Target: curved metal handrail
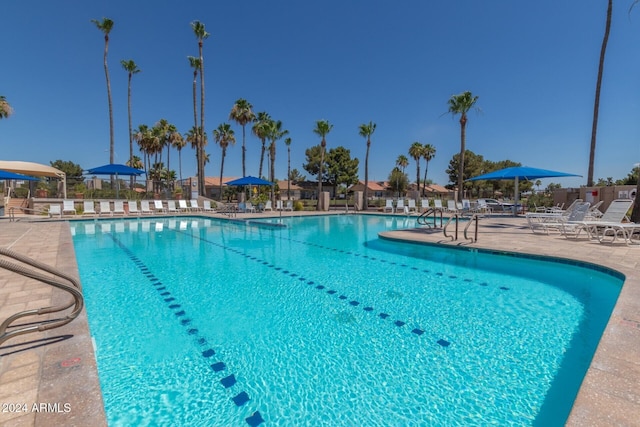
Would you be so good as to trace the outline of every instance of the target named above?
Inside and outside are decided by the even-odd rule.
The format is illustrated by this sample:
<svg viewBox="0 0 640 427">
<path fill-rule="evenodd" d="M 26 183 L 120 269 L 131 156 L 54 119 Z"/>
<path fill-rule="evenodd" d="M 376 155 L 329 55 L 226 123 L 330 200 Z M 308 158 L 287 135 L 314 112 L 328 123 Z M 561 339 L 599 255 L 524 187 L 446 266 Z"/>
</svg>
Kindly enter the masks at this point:
<svg viewBox="0 0 640 427">
<path fill-rule="evenodd" d="M 465 240 L 469 240 L 473 243 L 477 242 L 478 234 L 479 215 L 475 213 L 470 217 L 470 218 L 467 225 L 465 227 L 463 233 Z M 467 232 L 472 223 L 475 223 L 474 237 L 470 239 L 467 235 Z"/>
<path fill-rule="evenodd" d="M 0 345 L 9 339 L 17 336 L 33 332 L 40 332 L 66 325 L 76 318 L 83 309 L 84 301 L 79 280 L 65 274 L 50 266 L 5 248 L 0 248 L 0 255 L 7 257 L 26 265 L 17 264 L 4 259 L 0 259 L 0 267 L 26 277 L 34 279 L 70 293 L 73 299 L 64 304 L 23 311 L 15 314 L 6 319 L 0 326 Z M 29 316 L 36 316 L 63 311 L 73 307 L 72 311 L 61 318 L 43 321 L 34 324 L 22 325 L 11 325 L 17 320 Z M 16 328 L 7 332 L 9 327 Z M 50 273 L 50 275 L 43 274 L 42 272 Z M 38 268 L 41 272 L 33 270 Z M 64 283 L 61 279 L 71 284 Z"/>
<path fill-rule="evenodd" d="M 429 208 L 419 216 L 416 220 L 418 224 L 425 225 L 429 227 L 437 227 L 437 214 L 439 214 L 440 222 L 440 228 L 444 227 L 443 226 L 443 210 L 439 208 Z M 433 222 L 432 224 L 427 220 L 430 218 L 430 214 L 433 214 Z"/>
<path fill-rule="evenodd" d="M 458 239 L 458 234 L 459 214 L 455 212 L 452 216 L 451 215 L 443 228 L 443 232 L 444 236 L 449 238 L 453 241 Z M 449 225 L 455 218 L 455 236 L 448 235 L 447 233 L 447 229 Z"/>
<path fill-rule="evenodd" d="M 17 207 L 15 206 L 8 208 L 9 214 L 10 222 L 14 222 L 15 220 L 15 210 L 18 209 L 24 212 L 30 212 L 38 214 L 46 214 L 51 218 L 52 216 L 50 212 L 45 210 L 39 209 L 28 208 L 20 206 Z"/>
</svg>

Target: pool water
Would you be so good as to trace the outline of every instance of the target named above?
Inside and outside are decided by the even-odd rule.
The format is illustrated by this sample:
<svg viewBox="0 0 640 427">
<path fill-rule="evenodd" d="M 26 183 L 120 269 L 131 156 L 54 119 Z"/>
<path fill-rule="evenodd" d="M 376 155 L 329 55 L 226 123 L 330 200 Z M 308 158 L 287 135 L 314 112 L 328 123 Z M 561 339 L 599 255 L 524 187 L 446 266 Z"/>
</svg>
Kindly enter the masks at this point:
<svg viewBox="0 0 640 427">
<path fill-rule="evenodd" d="M 234 426 L 261 425 L 294 426 L 547 425 L 563 425 L 622 286 L 622 277 L 603 270 L 526 258 L 387 241 L 377 237 L 380 231 L 413 225 L 406 219 L 381 216 L 344 215 L 264 220 L 252 223 L 199 218 L 144 219 L 77 222 L 71 224 L 108 421 L 110 426 Z"/>
</svg>

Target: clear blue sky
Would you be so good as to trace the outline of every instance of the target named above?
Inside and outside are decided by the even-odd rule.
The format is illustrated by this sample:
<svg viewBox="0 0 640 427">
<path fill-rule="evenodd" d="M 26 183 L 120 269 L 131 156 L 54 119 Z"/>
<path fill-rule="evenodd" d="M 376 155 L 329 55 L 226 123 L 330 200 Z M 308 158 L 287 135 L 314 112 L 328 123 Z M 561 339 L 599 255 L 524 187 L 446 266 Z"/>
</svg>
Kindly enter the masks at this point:
<svg viewBox="0 0 640 427">
<path fill-rule="evenodd" d="M 415 141 L 433 144 L 438 152 L 429 167 L 429 178 L 440 184 L 447 184 L 446 167 L 460 146 L 458 118 L 447 114 L 447 99 L 467 89 L 479 97 L 480 113 L 470 112 L 467 130 L 467 148 L 493 162 L 508 159 L 525 165 L 580 174 L 584 177 L 550 180 L 575 187 L 586 183 L 595 85 L 607 0 L 540 0 L 532 3 L 509 0 L 407 0 L 400 2 L 373 0 L 336 0 L 312 2 L 293 0 L 227 2 L 158 0 L 152 3 L 139 1 L 3 1 L 0 17 L 0 90 L 16 111 L 9 119 L 0 120 L 0 159 L 48 163 L 57 159 L 74 161 L 85 169 L 109 163 L 109 131 L 106 86 L 103 65 L 104 37 L 90 20 L 108 17 L 116 23 L 110 35 L 108 60 L 113 95 L 117 164 L 128 160 L 127 75 L 119 61 L 132 58 L 142 71 L 133 78 L 133 124 L 152 124 L 164 117 L 184 133 L 192 126 L 192 71 L 186 58 L 199 52 L 189 22 L 200 19 L 211 35 L 204 43 L 207 130 L 212 161 L 206 168 L 206 176 L 219 176 L 221 152 L 213 143 L 211 131 L 226 120 L 235 100 L 242 97 L 284 124 L 292 139 L 292 167 L 302 171 L 305 149 L 320 142 L 312 131 L 316 120 L 327 119 L 335 126 L 327 138 L 327 148 L 345 146 L 361 160 L 360 175 L 364 179 L 365 140 L 358 135 L 358 125 L 370 121 L 377 123 L 370 154 L 370 180 L 386 180 L 397 159 Z M 601 98 L 595 178 L 624 178 L 640 159 L 640 6 L 629 13 L 630 0 L 615 2 Z M 225 161 L 225 176 L 241 176 L 241 128 L 232 122 L 237 138 Z M 260 141 L 248 134 L 248 174 L 257 175 Z M 286 175 L 286 146 L 279 142 L 275 174 L 282 180 Z M 195 174 L 195 155 L 189 146 L 183 150 L 183 176 Z M 412 159 L 406 173 L 413 179 L 416 167 Z M 171 155 L 171 169 L 178 169 L 176 151 Z"/>
</svg>

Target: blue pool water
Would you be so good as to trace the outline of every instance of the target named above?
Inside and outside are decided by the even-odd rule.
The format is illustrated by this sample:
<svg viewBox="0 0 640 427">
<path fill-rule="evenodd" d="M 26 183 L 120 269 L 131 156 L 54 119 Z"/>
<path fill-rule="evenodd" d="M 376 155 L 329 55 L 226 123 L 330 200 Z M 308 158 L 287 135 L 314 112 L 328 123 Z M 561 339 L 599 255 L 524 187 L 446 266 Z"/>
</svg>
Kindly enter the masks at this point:
<svg viewBox="0 0 640 427">
<path fill-rule="evenodd" d="M 231 426 L 264 425 L 292 426 L 551 425 L 563 425 L 621 288 L 622 276 L 569 264 L 387 241 L 376 236 L 381 231 L 414 224 L 382 216 L 322 216 L 250 223 L 198 218 L 144 219 L 71 223 L 92 336 L 95 340 L 98 368 L 109 426 Z"/>
</svg>

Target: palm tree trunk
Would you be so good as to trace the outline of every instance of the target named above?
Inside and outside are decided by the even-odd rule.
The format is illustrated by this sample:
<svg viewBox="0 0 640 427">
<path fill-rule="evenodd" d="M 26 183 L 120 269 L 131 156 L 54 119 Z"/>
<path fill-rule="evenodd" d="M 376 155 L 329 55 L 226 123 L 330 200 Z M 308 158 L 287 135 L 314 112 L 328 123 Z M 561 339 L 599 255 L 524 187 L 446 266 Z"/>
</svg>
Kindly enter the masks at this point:
<svg viewBox="0 0 640 427">
<path fill-rule="evenodd" d="M 458 185 L 458 201 L 462 201 L 464 190 L 463 192 L 464 178 L 464 161 L 466 146 L 466 124 L 467 120 L 465 114 L 462 114 L 460 119 L 461 131 L 461 148 L 459 162 Z"/>
<path fill-rule="evenodd" d="M 323 138 L 321 146 L 321 155 L 318 176 L 318 183 L 317 206 L 317 211 L 322 210 L 321 200 L 322 186 L 322 172 L 324 160 L 325 150 L 325 144 L 324 138 Z"/>
<path fill-rule="evenodd" d="M 194 123 L 194 132 L 196 140 L 196 174 L 197 180 L 199 180 L 200 174 L 200 141 L 200 135 L 198 130 L 197 111 L 197 70 L 194 70 L 194 76 L 192 89 L 193 95 L 193 101 Z M 199 186 L 198 189 L 199 192 Z"/>
<path fill-rule="evenodd" d="M 245 129 L 246 125 L 242 124 L 242 135 L 243 139 L 242 148 L 242 176 L 245 177 L 246 175 L 246 169 L 245 165 L 246 161 L 246 156 L 245 135 Z"/>
<path fill-rule="evenodd" d="M 262 178 L 262 176 L 263 162 L 266 149 L 265 143 L 265 139 L 262 139 L 261 142 L 262 142 L 261 155 L 259 167 L 259 171 L 258 178 Z"/>
<path fill-rule="evenodd" d="M 129 162 L 131 167 L 133 167 L 133 144 L 132 125 L 131 102 L 131 88 L 132 74 L 133 73 L 129 72 L 128 77 L 128 113 L 129 135 L 129 155 L 130 153 Z M 130 188 L 132 191 L 134 184 L 134 175 L 130 175 Z"/>
<path fill-rule="evenodd" d="M 113 113 L 112 98 L 110 80 L 107 61 L 108 49 L 108 45 L 109 39 L 108 34 L 105 34 L 104 64 L 108 96 L 109 123 L 110 127 L 110 163 L 114 163 L 115 148 L 114 139 L 114 132 Z M 110 178 L 112 189 L 115 183 L 113 174 Z"/>
<path fill-rule="evenodd" d="M 608 0 L 607 16 L 606 21 L 605 32 L 601 48 L 598 72 L 594 105 L 594 110 L 592 128 L 588 171 L 587 186 L 593 186 L 594 164 L 595 159 L 596 139 L 599 110 L 600 93 L 603 73 L 606 50 L 611 26 L 612 6 L 612 0 Z"/>
<path fill-rule="evenodd" d="M 204 63 L 202 50 L 203 44 L 201 39 L 199 43 L 200 71 L 200 80 L 201 84 L 200 88 L 201 96 L 201 108 L 200 112 L 201 116 L 200 120 L 201 124 L 201 138 L 199 146 L 199 177 L 198 181 L 199 189 L 199 195 L 204 196 L 205 194 L 205 185 L 204 181 L 205 177 L 204 170 L 204 152 L 205 130 L 205 96 L 204 73 Z"/>
<path fill-rule="evenodd" d="M 423 183 L 423 187 L 422 196 L 424 197 L 426 194 L 426 185 L 427 177 L 428 165 L 428 161 L 426 161 L 424 177 Z"/>
<path fill-rule="evenodd" d="M 287 199 L 290 200 L 291 200 L 290 189 L 291 180 L 290 173 L 291 175 L 290 160 L 290 145 L 288 148 L 288 158 L 287 177 Z"/>
<path fill-rule="evenodd" d="M 367 140 L 367 147 L 365 161 L 365 184 L 363 194 L 363 205 L 362 209 L 365 211 L 368 210 L 368 164 L 370 145 L 371 143 L 369 137 Z"/>
<path fill-rule="evenodd" d="M 220 176 L 219 184 L 220 198 L 221 203 L 223 199 L 222 183 L 223 175 L 224 163 L 226 155 L 226 150 L 227 149 L 223 148 L 222 153 L 221 165 Z"/>
<path fill-rule="evenodd" d="M 270 147 L 270 180 L 275 184 L 275 164 L 276 148 L 276 144 L 275 140 L 273 140 Z M 272 204 L 275 204 L 275 185 L 272 185 L 271 188 L 271 196 Z"/>
</svg>

